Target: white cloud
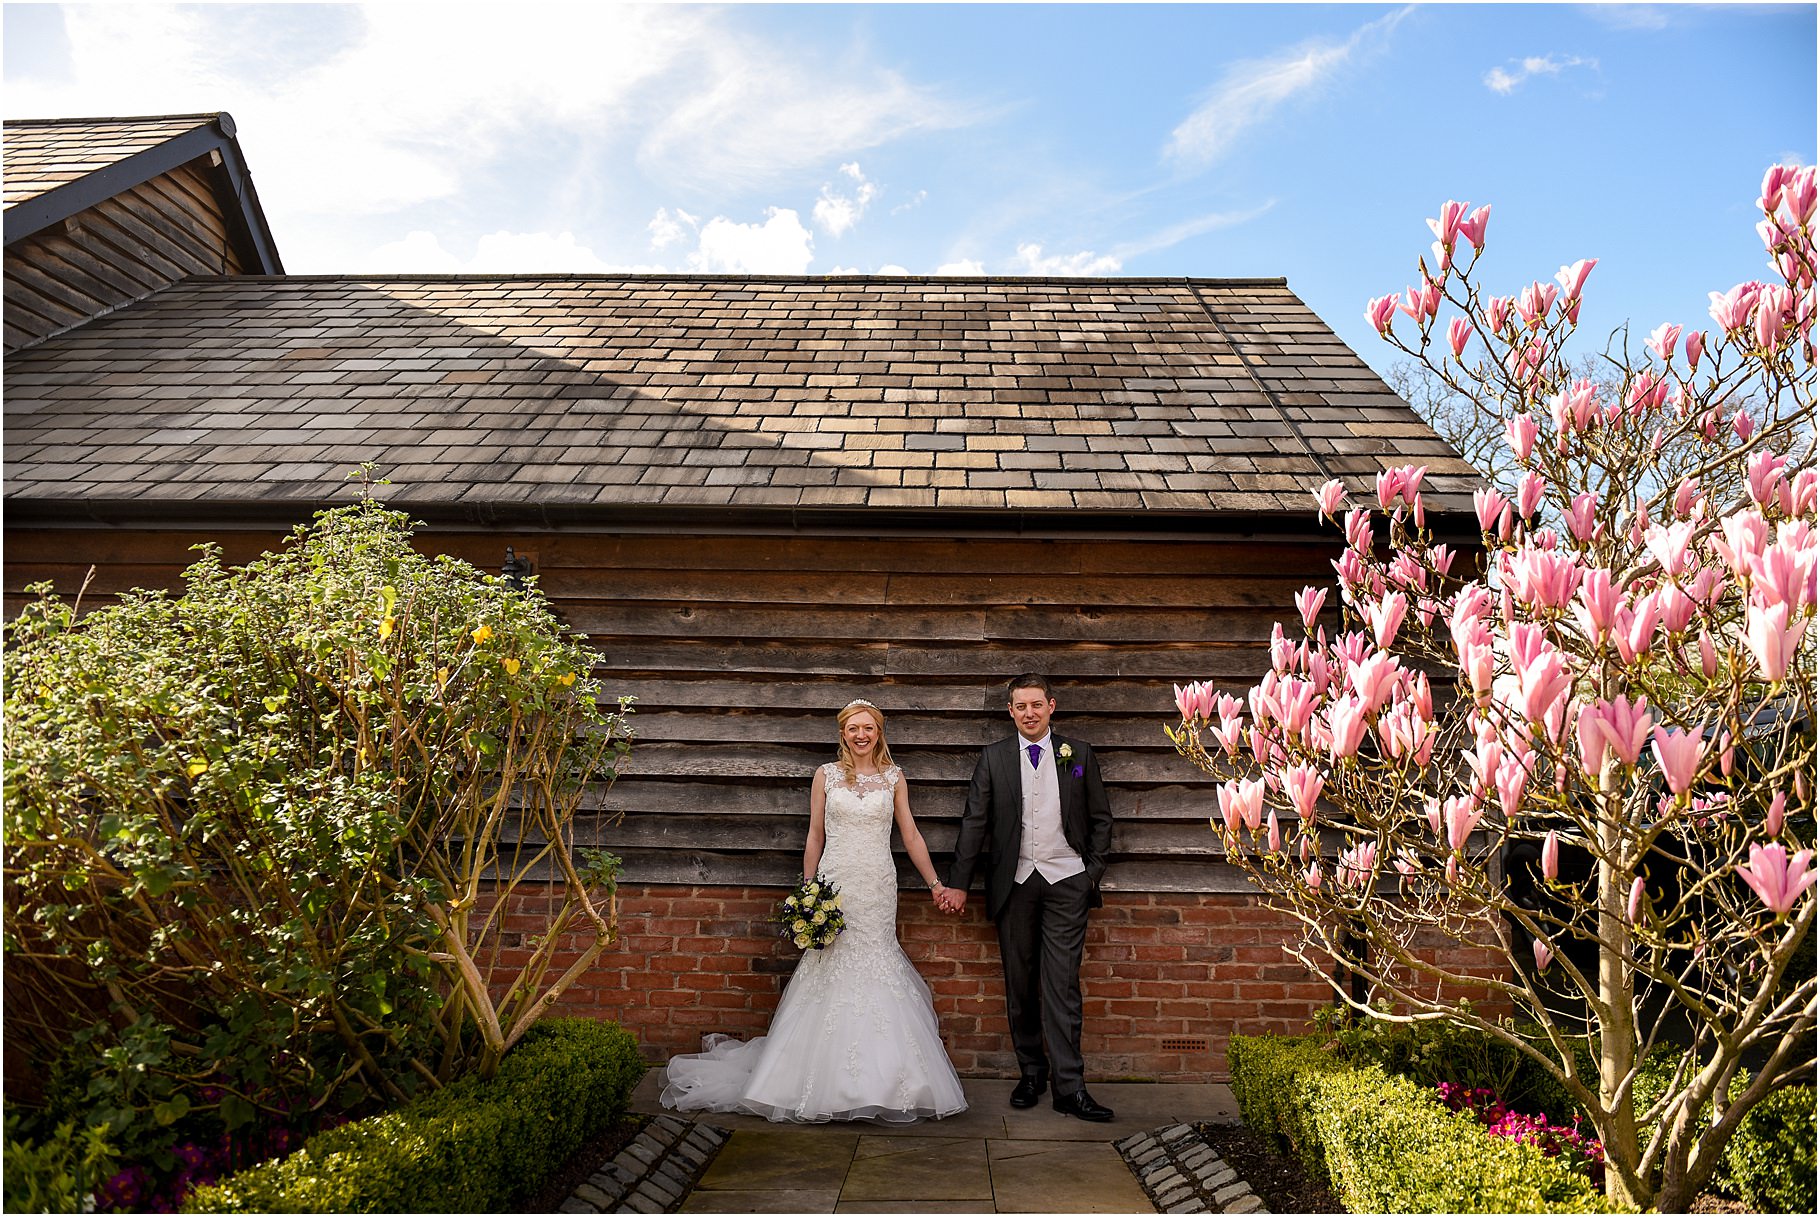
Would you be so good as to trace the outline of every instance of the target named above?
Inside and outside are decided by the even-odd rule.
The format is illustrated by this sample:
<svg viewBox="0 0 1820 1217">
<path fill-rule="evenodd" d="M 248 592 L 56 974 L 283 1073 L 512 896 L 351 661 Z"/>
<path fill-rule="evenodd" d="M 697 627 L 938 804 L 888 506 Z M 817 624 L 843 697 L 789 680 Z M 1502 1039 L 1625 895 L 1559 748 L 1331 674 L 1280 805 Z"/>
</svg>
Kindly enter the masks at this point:
<svg viewBox="0 0 1820 1217">
<path fill-rule="evenodd" d="M 699 218 L 684 211 L 679 208 L 673 212 L 660 206 L 647 226 L 651 248 L 660 250 L 686 238 L 685 226 L 690 230 L 698 230 L 700 225 Z"/>
<path fill-rule="evenodd" d="M 1630 31 L 1653 31 L 1667 28 L 1671 22 L 1669 13 L 1659 6 L 1647 4 L 1625 3 L 1598 3 L 1580 7 L 1579 11 L 1608 28 Z"/>
<path fill-rule="evenodd" d="M 1183 241 L 1206 232 L 1237 226 L 1261 217 L 1272 209 L 1275 203 L 1274 199 L 1242 212 L 1222 212 L 1210 213 L 1177 223 L 1114 248 L 1113 254 L 1121 263 L 1139 255 L 1171 247 Z"/>
<path fill-rule="evenodd" d="M 878 268 L 874 273 L 881 275 L 906 275 L 910 272 L 904 267 L 894 263 L 886 263 Z"/>
<path fill-rule="evenodd" d="M 1509 71 L 1502 67 L 1493 67 L 1483 76 L 1483 83 L 1493 92 L 1508 95 L 1530 78 L 1541 75 L 1556 76 L 1568 68 L 1585 68 L 1597 72 L 1598 59 L 1573 56 L 1558 59 L 1552 56 L 1533 56 L 1507 61 L 1515 67 Z"/>
<path fill-rule="evenodd" d="M 773 207 L 767 209 L 764 224 L 741 224 L 719 215 L 702 227 L 697 249 L 687 256 L 691 270 L 708 273 L 771 273 L 804 274 L 813 258 L 813 239 L 809 230 L 803 227 L 795 210 Z"/>
<path fill-rule="evenodd" d="M 1035 243 L 1022 243 L 1017 246 L 1017 260 L 1021 265 L 1022 273 L 1037 276 L 1087 276 L 1116 274 L 1122 267 L 1121 259 L 1111 255 L 1097 255 L 1089 250 L 1066 255 L 1044 255 L 1041 246 Z"/>
<path fill-rule="evenodd" d="M 499 231 L 478 237 L 473 254 L 464 258 L 444 247 L 436 233 L 414 229 L 403 238 L 378 247 L 361 260 L 361 272 L 379 274 L 571 274 L 663 271 L 664 267 L 614 264 L 599 257 L 592 249 L 579 243 L 572 232 L 519 232 Z"/>
<path fill-rule="evenodd" d="M 899 73 L 863 63 L 835 63 L 723 31 L 721 39 L 695 47 L 688 89 L 678 91 L 683 100 L 657 117 L 636 152 L 639 167 L 654 177 L 679 186 L 723 189 L 771 186 L 802 170 L 912 134 L 961 127 L 984 117 L 978 111 L 904 79 Z"/>
<path fill-rule="evenodd" d="M 832 236 L 838 237 L 856 225 L 870 203 L 879 193 L 877 185 L 866 178 L 856 161 L 840 165 L 840 172 L 853 180 L 857 184 L 854 193 L 850 195 L 836 192 L 833 184 L 824 183 L 812 213 L 816 225 Z"/>
<path fill-rule="evenodd" d="M 929 192 L 925 189 L 919 191 L 911 198 L 905 202 L 894 206 L 891 210 L 891 215 L 896 215 L 914 208 L 918 206 L 926 200 Z"/>
<path fill-rule="evenodd" d="M 976 259 L 963 259 L 956 261 L 944 263 L 938 266 L 933 273 L 937 275 L 980 276 L 987 274 L 983 262 Z"/>
<path fill-rule="evenodd" d="M 1343 43 L 1313 42 L 1274 58 L 1235 63 L 1196 109 L 1176 127 L 1163 151 L 1164 158 L 1187 170 L 1202 170 L 1221 158 L 1246 130 L 1267 120 L 1282 104 L 1323 85 L 1356 56 L 1376 50 L 1410 9 L 1399 9 L 1362 27 Z"/>
</svg>

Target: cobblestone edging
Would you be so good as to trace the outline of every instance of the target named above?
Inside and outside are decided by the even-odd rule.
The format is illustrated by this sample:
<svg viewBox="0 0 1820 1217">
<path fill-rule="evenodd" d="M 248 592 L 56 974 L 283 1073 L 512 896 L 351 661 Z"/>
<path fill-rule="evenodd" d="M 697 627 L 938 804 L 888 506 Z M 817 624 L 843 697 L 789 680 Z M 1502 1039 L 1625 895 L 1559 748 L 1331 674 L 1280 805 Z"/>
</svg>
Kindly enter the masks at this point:
<svg viewBox="0 0 1820 1217">
<path fill-rule="evenodd" d="M 665 1213 L 675 1210 L 731 1135 L 729 1130 L 663 1115 L 653 1118 L 642 1131 L 613 1158 L 582 1183 L 557 1211 L 564 1213 Z"/>
<path fill-rule="evenodd" d="M 1241 1178 L 1202 1139 L 1191 1125 L 1176 1124 L 1149 1132 L 1138 1133 L 1113 1143 L 1160 1213 L 1268 1213 L 1263 1202 Z"/>
</svg>

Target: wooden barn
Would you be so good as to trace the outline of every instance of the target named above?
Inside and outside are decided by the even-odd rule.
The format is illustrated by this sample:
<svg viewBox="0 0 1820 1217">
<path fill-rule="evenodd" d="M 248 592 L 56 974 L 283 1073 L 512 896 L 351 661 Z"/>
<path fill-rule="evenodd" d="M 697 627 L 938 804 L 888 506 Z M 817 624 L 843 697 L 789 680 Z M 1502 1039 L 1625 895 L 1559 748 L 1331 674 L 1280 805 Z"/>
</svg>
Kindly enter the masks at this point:
<svg viewBox="0 0 1820 1217">
<path fill-rule="evenodd" d="M 1031 668 L 1057 681 L 1060 725 L 1100 750 L 1117 820 L 1106 900 L 1087 937 L 1085 1048 L 1092 1078 L 1222 1077 L 1228 1033 L 1299 1030 L 1327 992 L 1280 952 L 1285 930 L 1220 859 L 1209 785 L 1168 746 L 1172 681 L 1215 679 L 1240 692 L 1263 671 L 1269 632 L 1301 585 L 1329 579 L 1338 536 L 1318 526 L 1309 489 L 1335 476 L 1364 491 L 1381 468 L 1427 464 L 1432 508 L 1461 507 L 1473 474 L 1280 280 L 691 276 L 286 277 L 271 261 L 192 272 L 58 333 L 21 328 L 5 363 L 5 587 L 11 609 L 25 585 L 47 579 L 70 592 L 96 567 L 95 593 L 175 584 L 190 545 L 206 537 L 244 561 L 319 507 L 348 499 L 346 474 L 367 460 L 392 480 L 385 497 L 425 522 L 419 543 L 497 571 L 510 550 L 527 560 L 560 614 L 594 640 L 609 687 L 638 698 L 633 762 L 584 833 L 626 857 L 620 942 L 570 1002 L 634 1029 L 652 1059 L 697 1048 L 703 1032 L 760 1033 L 794 960 L 764 918 L 799 869 L 811 769 L 833 755 L 835 710 L 858 695 L 878 703 L 937 861 L 951 844 L 976 750 L 1007 731 L 1002 681 Z M 907 952 L 934 989 L 945 1037 L 963 1074 L 1012 1074 L 994 939 L 976 905 L 958 920 L 939 915 L 906 864 L 900 927 Z M 8 123 L 8 342 L 13 342 L 14 260 L 40 256 L 13 236 L 13 130 Z"/>
</svg>

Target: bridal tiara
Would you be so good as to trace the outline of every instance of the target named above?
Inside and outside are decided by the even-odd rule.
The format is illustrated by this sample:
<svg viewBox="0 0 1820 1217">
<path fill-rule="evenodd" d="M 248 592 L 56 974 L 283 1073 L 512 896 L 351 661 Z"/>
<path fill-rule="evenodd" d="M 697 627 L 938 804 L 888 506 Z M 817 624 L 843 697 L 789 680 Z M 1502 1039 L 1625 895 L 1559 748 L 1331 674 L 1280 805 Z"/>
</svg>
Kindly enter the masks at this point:
<svg viewBox="0 0 1820 1217">
<path fill-rule="evenodd" d="M 856 698 L 843 707 L 843 711 L 857 707 L 861 707 L 871 709 L 875 711 L 880 710 L 877 706 L 868 700 L 861 698 Z"/>
</svg>

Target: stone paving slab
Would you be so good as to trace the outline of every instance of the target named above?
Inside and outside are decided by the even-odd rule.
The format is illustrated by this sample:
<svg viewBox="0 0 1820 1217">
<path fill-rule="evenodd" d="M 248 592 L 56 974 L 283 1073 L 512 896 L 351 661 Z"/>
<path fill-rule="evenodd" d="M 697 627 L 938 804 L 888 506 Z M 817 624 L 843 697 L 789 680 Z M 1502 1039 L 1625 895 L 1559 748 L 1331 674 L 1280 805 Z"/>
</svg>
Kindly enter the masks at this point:
<svg viewBox="0 0 1820 1217">
<path fill-rule="evenodd" d="M 908 1138 L 889 1136 L 863 1137 L 841 1193 L 841 1202 L 887 1202 L 902 1204 L 942 1201 L 970 1201 L 978 1208 L 990 1208 L 994 1194 L 986 1147 L 992 1142 L 978 1137 L 952 1138 Z"/>
<path fill-rule="evenodd" d="M 837 1211 L 839 1188 L 817 1188 L 781 1191 L 724 1189 L 720 1190 L 698 1189 L 685 1199 L 678 1211 L 709 1213 L 831 1213 Z"/>
<path fill-rule="evenodd" d="M 852 1165 L 859 1140 L 858 1134 L 850 1132 L 825 1136 L 805 1136 L 800 1129 L 736 1130 L 696 1185 L 696 1191 L 785 1192 L 831 1189 L 837 1195 Z"/>
<path fill-rule="evenodd" d="M 994 1206 L 997 1212 L 1079 1213 L 1096 1212 L 1140 1213 L 1155 1210 L 1116 1149 L 1106 1143 L 1025 1140 L 988 1142 Z"/>
</svg>

